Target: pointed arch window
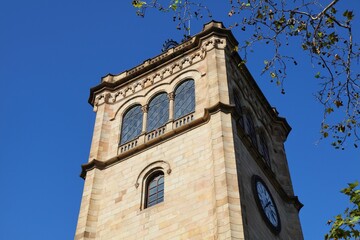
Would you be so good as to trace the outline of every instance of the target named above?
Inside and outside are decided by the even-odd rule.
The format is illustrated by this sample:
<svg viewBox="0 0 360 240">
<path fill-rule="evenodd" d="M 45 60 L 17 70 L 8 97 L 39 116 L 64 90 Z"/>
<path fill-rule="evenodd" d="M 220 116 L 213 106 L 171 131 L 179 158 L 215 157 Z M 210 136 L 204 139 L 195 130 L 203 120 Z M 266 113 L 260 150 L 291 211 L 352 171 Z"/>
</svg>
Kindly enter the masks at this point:
<svg viewBox="0 0 360 240">
<path fill-rule="evenodd" d="M 263 137 L 263 133 L 260 137 L 259 148 L 260 146 L 260 152 L 264 159 L 266 163 L 270 168 L 271 166 L 271 162 L 270 158 L 269 149 L 266 141 L 264 135 Z"/>
<path fill-rule="evenodd" d="M 253 120 L 251 116 L 247 115 L 246 118 L 246 122 L 245 129 L 246 133 L 250 138 L 252 143 L 256 146 L 257 146 L 257 141 L 255 128 Z"/>
<path fill-rule="evenodd" d="M 174 118 L 177 119 L 190 113 L 194 111 L 195 111 L 195 97 L 194 84 L 194 80 L 187 80 L 179 85 L 176 89 L 175 92 L 174 113 Z"/>
<path fill-rule="evenodd" d="M 169 102 L 168 97 L 166 93 L 162 93 L 157 95 L 150 101 L 149 106 L 147 117 L 147 130 L 148 132 L 158 128 L 166 124 L 169 119 Z"/>
<path fill-rule="evenodd" d="M 235 107 L 237 112 L 238 112 L 239 116 L 238 122 L 243 129 L 244 127 L 244 118 L 242 109 L 241 105 L 241 101 L 239 95 L 238 91 L 237 93 L 236 91 L 234 94 Z"/>
<path fill-rule="evenodd" d="M 120 144 L 123 144 L 134 139 L 141 134 L 142 128 L 143 117 L 143 113 L 141 107 L 141 105 L 136 105 L 131 108 L 124 114 L 122 122 L 121 137 Z"/>
<path fill-rule="evenodd" d="M 157 172 L 156 172 L 151 176 L 149 178 L 146 185 L 146 193 L 145 204 L 145 208 L 150 207 L 164 201 L 164 173 L 160 171 Z"/>
</svg>

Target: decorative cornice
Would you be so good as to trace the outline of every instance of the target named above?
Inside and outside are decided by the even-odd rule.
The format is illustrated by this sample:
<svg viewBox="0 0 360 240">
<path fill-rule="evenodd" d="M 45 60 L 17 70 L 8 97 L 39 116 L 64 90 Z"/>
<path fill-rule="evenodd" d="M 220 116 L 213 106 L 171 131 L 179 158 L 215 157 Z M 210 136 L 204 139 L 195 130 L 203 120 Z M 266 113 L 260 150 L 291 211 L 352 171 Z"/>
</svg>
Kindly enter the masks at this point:
<svg viewBox="0 0 360 240">
<path fill-rule="evenodd" d="M 109 102 L 114 102 L 140 90 L 156 82 L 161 80 L 170 75 L 204 59 L 207 51 L 209 51 L 214 48 L 224 49 L 228 40 L 233 46 L 238 43 L 232 34 L 230 30 L 225 29 L 221 23 L 212 21 L 204 26 L 204 30 L 187 41 L 175 47 L 170 49 L 164 53 L 146 61 L 142 64 L 129 70 L 117 75 L 113 75 L 109 74 L 102 78 L 102 83 L 92 88 L 91 88 L 88 102 L 94 106 L 101 104 L 105 101 L 106 92 L 113 92 L 109 98 Z M 145 78 L 140 78 L 143 76 L 156 69 L 156 72 Z M 171 66 L 163 67 L 170 64 L 166 63 L 174 59 L 180 59 L 170 65 Z M 195 53 L 191 54 L 189 52 L 197 50 Z M 189 54 L 188 56 L 184 56 L 185 52 Z M 224 38 L 227 38 L 226 43 Z"/>
</svg>

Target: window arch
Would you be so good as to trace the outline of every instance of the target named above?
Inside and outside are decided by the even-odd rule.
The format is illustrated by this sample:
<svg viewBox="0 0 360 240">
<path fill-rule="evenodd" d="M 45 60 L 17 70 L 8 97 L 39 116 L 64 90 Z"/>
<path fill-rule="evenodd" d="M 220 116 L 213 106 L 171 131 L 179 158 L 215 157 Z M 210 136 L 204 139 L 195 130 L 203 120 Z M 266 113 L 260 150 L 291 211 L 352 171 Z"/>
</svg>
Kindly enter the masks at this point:
<svg viewBox="0 0 360 240">
<path fill-rule="evenodd" d="M 126 112 L 123 116 L 121 133 L 121 137 L 120 144 L 123 144 L 135 138 L 139 135 L 141 134 L 142 129 L 143 117 L 143 113 L 141 107 L 141 105 L 135 105 Z"/>
<path fill-rule="evenodd" d="M 250 137 L 252 143 L 256 146 L 257 146 L 257 141 L 255 128 L 253 120 L 251 116 L 249 115 L 247 115 L 245 119 L 246 120 L 245 129 L 246 134 Z"/>
<path fill-rule="evenodd" d="M 174 112 L 174 118 L 176 119 L 188 114 L 194 111 L 195 109 L 195 97 L 194 84 L 194 80 L 187 80 L 182 83 L 177 87 L 175 91 Z"/>
<path fill-rule="evenodd" d="M 169 102 L 168 97 L 166 93 L 162 93 L 157 95 L 150 101 L 149 106 L 147 118 L 147 131 L 151 131 L 162 126 L 166 124 L 169 119 Z"/>
<path fill-rule="evenodd" d="M 266 163 L 270 168 L 271 166 L 271 162 L 270 158 L 269 149 L 265 138 L 263 134 L 261 134 L 260 137 L 259 148 L 260 146 L 260 152 L 264 159 Z"/>
<path fill-rule="evenodd" d="M 234 92 L 234 99 L 236 111 L 237 111 L 239 115 L 239 119 L 238 122 L 243 129 L 244 127 L 244 118 L 242 109 L 241 105 L 241 101 L 239 95 L 239 93 L 238 92 Z"/>
<path fill-rule="evenodd" d="M 145 208 L 150 207 L 164 201 L 164 174 L 162 171 L 158 171 L 154 173 L 148 178 L 148 179 L 146 183 L 145 204 Z"/>
</svg>

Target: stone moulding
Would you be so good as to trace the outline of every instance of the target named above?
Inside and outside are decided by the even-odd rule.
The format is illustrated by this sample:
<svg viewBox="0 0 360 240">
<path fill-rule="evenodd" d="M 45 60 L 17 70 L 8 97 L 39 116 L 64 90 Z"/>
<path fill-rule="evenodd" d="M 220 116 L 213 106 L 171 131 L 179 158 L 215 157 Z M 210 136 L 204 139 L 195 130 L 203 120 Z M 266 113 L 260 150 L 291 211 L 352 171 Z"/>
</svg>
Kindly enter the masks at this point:
<svg viewBox="0 0 360 240">
<path fill-rule="evenodd" d="M 158 56 L 146 61 L 142 64 L 136 67 L 117 75 L 112 75 L 110 74 L 102 78 L 102 82 L 98 85 L 92 88 L 91 88 L 88 102 L 95 107 L 105 102 L 105 97 L 110 91 L 112 101 L 116 101 L 119 96 L 127 97 L 127 92 L 132 93 L 140 90 L 149 84 L 153 84 L 165 77 L 169 76 L 174 73 L 190 66 L 204 59 L 207 52 L 214 48 L 225 49 L 228 43 L 231 45 L 235 46 L 239 43 L 237 41 L 228 29 L 222 28 L 219 24 L 214 22 L 211 27 L 208 28 L 181 45 L 177 46 Z M 169 66 L 163 66 L 163 63 L 176 58 L 179 60 Z M 157 69 L 157 71 L 144 79 L 138 79 L 155 69 Z M 185 53 L 191 56 L 182 57 Z M 196 50 L 192 55 L 191 52 L 195 50 Z"/>
<path fill-rule="evenodd" d="M 105 103 L 114 103 L 123 99 L 156 83 L 161 81 L 167 77 L 177 73 L 205 59 L 206 53 L 215 47 L 220 46 L 225 47 L 223 39 L 213 37 L 212 39 L 205 41 L 202 44 L 199 50 L 193 53 L 188 56 L 181 58 L 176 61 L 161 68 L 147 76 L 136 80 L 132 80 L 128 83 L 118 87 L 119 89 L 114 92 L 112 91 L 103 91 L 103 93 L 97 94 L 93 102 L 94 107 L 98 106 Z M 136 72 L 132 72 L 128 74 L 131 75 Z"/>
<path fill-rule="evenodd" d="M 215 105 L 208 108 L 204 109 L 204 113 L 203 117 L 193 120 L 193 121 L 174 129 L 173 130 L 162 135 L 149 141 L 139 145 L 131 149 L 105 161 L 101 161 L 94 159 L 89 162 L 82 165 L 82 169 L 80 177 L 84 179 L 86 178 L 86 173 L 94 169 L 104 170 L 111 166 L 126 160 L 130 157 L 140 153 L 150 147 L 172 138 L 178 135 L 187 131 L 203 125 L 210 121 L 212 115 L 221 112 L 228 114 L 232 114 L 236 115 L 235 106 L 220 102 Z M 276 178 L 274 173 L 272 172 L 261 158 L 261 154 L 252 147 L 250 147 L 250 153 L 253 155 L 256 162 L 265 175 L 267 175 L 276 190 L 281 198 L 286 202 L 295 206 L 295 207 L 299 212 L 303 205 L 299 200 L 297 196 L 289 196 Z M 239 136 L 244 140 L 245 144 L 251 145 L 251 143 L 247 136 L 242 131 L 237 128 L 240 132 Z"/>
<path fill-rule="evenodd" d="M 140 186 L 139 181 L 139 180 L 145 176 L 147 172 L 151 171 L 151 169 L 161 169 L 169 175 L 171 174 L 172 170 L 170 165 L 167 161 L 161 160 L 157 160 L 159 161 L 155 161 L 147 165 L 139 174 L 134 185 L 136 189 L 137 188 Z"/>
</svg>

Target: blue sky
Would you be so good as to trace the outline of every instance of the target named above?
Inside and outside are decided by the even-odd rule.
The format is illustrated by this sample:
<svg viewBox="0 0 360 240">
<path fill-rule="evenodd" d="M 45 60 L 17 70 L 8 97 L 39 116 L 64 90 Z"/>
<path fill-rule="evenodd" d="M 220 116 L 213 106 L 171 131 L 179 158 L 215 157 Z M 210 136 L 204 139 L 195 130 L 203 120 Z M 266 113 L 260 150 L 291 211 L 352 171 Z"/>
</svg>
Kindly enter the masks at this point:
<svg viewBox="0 0 360 240">
<path fill-rule="evenodd" d="M 87 162 L 95 115 L 87 101 L 90 87 L 100 83 L 100 78 L 108 73 L 119 73 L 159 54 L 165 39 L 181 40 L 181 32 L 177 31 L 171 20 L 172 16 L 149 12 L 145 19 L 137 17 L 129 1 L 111 0 L 104 1 L 86 0 L 59 1 L 37 0 L 30 1 L 14 0 L 0 2 L 0 77 L 2 97 L 0 103 L 0 185 L 1 189 L 0 206 L 0 239 L 50 239 L 55 240 L 72 239 L 75 231 L 84 181 L 79 176 L 81 164 Z M 277 87 L 269 82 L 268 77 L 259 73 L 268 52 L 256 49 L 249 57 L 248 67 L 271 104 L 277 108 L 281 116 L 285 116 L 293 129 L 285 145 L 295 193 L 305 205 L 300 214 L 305 239 L 322 239 L 328 228 L 326 221 L 344 210 L 349 201 L 338 192 L 349 182 L 360 180 L 359 171 L 360 166 L 359 151 L 351 148 L 344 151 L 335 150 L 326 142 L 319 142 L 319 128 L 322 117 L 322 109 L 313 95 L 319 85 L 313 77 L 317 70 L 311 68 L 307 57 L 301 51 L 293 53 L 299 58 L 297 67 L 289 69 L 288 79 L 285 86 L 286 94 L 282 95 Z M 211 4 L 214 18 L 228 23 L 226 4 Z M 200 32 L 202 23 L 192 21 L 192 34 Z M 360 23 L 358 15 L 354 35 L 359 39 Z M 360 1 L 352 1 L 352 9 L 360 9 Z M 235 29 L 234 33 L 238 40 L 242 40 L 241 31 Z"/>
</svg>

